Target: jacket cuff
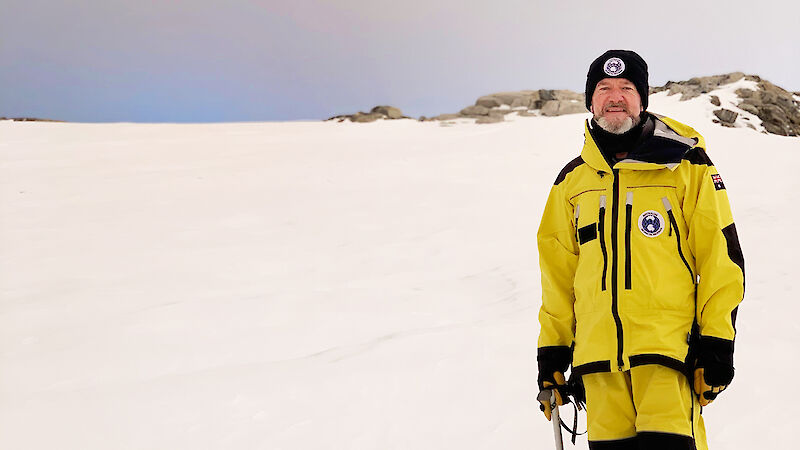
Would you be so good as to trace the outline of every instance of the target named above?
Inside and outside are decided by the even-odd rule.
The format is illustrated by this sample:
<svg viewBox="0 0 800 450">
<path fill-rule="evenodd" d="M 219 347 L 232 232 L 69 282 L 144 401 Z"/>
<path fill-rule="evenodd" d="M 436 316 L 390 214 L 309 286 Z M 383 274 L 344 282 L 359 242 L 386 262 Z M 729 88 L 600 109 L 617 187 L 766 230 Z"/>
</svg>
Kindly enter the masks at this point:
<svg viewBox="0 0 800 450">
<path fill-rule="evenodd" d="M 540 347 L 537 351 L 537 359 L 539 372 L 538 377 L 538 382 L 541 389 L 543 381 L 549 381 L 555 384 L 553 377 L 554 372 L 561 372 L 563 375 L 569 367 L 572 361 L 572 347 L 564 346 L 551 346 L 549 347 Z"/>
<path fill-rule="evenodd" d="M 699 343 L 699 351 L 697 365 L 698 368 L 704 368 L 706 381 L 711 385 L 716 386 L 727 385 L 732 381 L 734 374 L 733 358 L 734 346 L 734 341 L 708 336 L 700 336 Z"/>
<path fill-rule="evenodd" d="M 701 362 L 711 362 L 733 366 L 734 341 L 730 340 L 708 336 L 700 336 L 700 344 L 699 342 L 700 351 L 699 358 Z"/>
</svg>

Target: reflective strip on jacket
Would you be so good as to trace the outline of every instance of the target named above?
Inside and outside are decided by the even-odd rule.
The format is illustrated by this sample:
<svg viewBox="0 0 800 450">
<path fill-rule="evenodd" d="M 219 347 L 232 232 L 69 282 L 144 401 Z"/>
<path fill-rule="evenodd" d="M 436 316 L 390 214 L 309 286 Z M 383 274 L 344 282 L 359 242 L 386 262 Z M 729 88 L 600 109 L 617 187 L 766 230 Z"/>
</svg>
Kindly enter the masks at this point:
<svg viewBox="0 0 800 450">
<path fill-rule="evenodd" d="M 568 164 L 558 176 L 547 201 L 538 234 L 543 301 L 539 316 L 541 326 L 538 347 L 573 347 L 573 372 L 584 373 L 627 370 L 633 366 L 656 363 L 684 371 L 693 323 L 698 323 L 700 335 L 733 341 L 736 310 L 744 294 L 744 263 L 724 184 L 705 152 L 705 140 L 692 128 L 665 117 L 651 115 L 654 125 L 651 138 L 629 159 L 623 160 L 610 167 L 592 138 L 587 121 L 584 146 L 580 156 Z"/>
</svg>

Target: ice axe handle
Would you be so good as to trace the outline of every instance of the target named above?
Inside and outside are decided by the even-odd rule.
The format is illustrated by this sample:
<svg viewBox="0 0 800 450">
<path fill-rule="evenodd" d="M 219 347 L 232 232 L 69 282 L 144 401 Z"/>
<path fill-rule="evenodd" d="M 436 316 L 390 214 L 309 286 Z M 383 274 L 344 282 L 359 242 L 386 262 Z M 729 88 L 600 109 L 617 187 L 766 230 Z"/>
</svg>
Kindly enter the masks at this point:
<svg viewBox="0 0 800 450">
<path fill-rule="evenodd" d="M 559 407 L 556 401 L 555 390 L 556 389 L 552 389 L 550 398 L 551 406 L 552 422 L 554 434 L 555 444 L 556 450 L 563 450 L 563 442 L 561 430 L 561 422 L 559 412 Z"/>
</svg>

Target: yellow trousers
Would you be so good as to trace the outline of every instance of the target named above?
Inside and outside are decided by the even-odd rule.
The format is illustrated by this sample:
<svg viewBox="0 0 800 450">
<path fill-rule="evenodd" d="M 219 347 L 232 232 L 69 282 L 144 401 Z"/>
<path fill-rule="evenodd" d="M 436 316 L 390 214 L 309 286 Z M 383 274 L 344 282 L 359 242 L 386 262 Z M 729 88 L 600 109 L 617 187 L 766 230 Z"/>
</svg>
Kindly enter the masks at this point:
<svg viewBox="0 0 800 450">
<path fill-rule="evenodd" d="M 699 450 L 707 450 L 706 434 L 698 401 L 685 375 L 673 369 L 658 365 L 643 365 L 621 372 L 587 374 L 583 376 L 586 394 L 588 436 L 591 448 L 656 448 L 640 443 L 646 439 L 650 442 L 681 442 L 678 444 L 657 444 L 657 448 L 695 448 Z"/>
</svg>

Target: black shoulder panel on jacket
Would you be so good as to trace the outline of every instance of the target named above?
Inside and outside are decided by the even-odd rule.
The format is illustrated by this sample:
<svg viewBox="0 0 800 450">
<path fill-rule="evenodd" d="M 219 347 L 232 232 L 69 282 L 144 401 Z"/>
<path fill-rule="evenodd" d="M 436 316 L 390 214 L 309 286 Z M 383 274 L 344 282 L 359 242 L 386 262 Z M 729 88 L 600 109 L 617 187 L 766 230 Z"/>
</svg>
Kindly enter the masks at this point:
<svg viewBox="0 0 800 450">
<path fill-rule="evenodd" d="M 562 170 L 559 174 L 554 183 L 554 185 L 560 184 L 565 178 L 568 174 L 576 168 L 584 163 L 584 161 L 580 155 L 567 164 Z"/>
<path fill-rule="evenodd" d="M 682 159 L 688 160 L 691 164 L 713 166 L 712 162 L 703 148 L 699 147 L 693 147 L 687 151 L 684 155 Z"/>
</svg>

